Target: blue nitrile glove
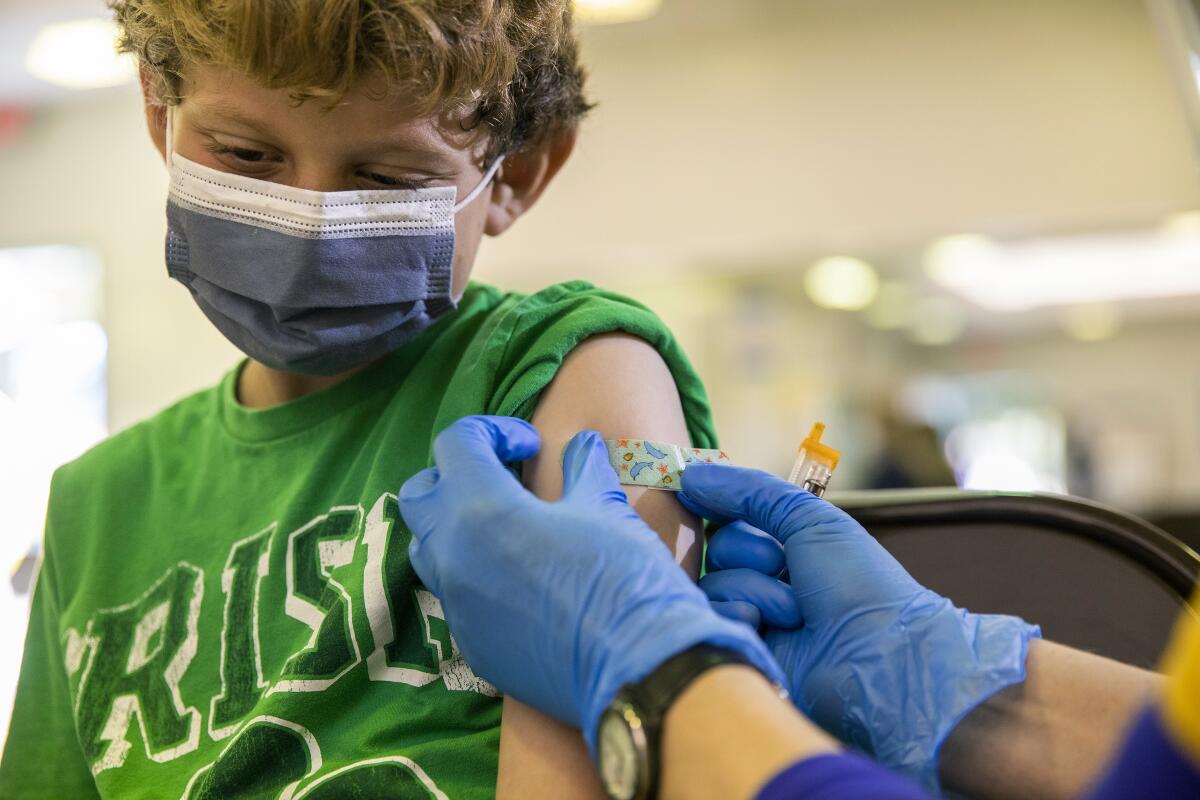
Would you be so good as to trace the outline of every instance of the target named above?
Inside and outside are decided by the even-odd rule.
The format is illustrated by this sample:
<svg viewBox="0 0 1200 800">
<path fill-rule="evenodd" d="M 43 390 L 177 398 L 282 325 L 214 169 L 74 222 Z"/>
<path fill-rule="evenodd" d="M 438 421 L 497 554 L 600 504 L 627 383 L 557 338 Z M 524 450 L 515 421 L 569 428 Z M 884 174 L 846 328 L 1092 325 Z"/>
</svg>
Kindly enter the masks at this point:
<svg viewBox="0 0 1200 800">
<path fill-rule="evenodd" d="M 832 734 L 937 789 L 937 753 L 944 739 L 965 715 L 1001 689 L 1024 680 L 1028 642 L 1041 631 L 1016 617 L 971 614 L 917 583 L 894 558 L 854 520 L 838 508 L 768 473 L 720 465 L 692 464 L 684 473 L 680 501 L 696 514 L 727 524 L 711 539 L 709 569 L 701 584 L 719 610 L 742 620 L 754 617 L 747 605 L 761 613 L 765 640 L 789 678 L 788 686 L 799 709 Z M 788 585 L 778 581 L 782 555 L 786 558 Z M 782 544 L 782 554 L 769 548 L 763 531 Z"/>
<path fill-rule="evenodd" d="M 582 730 L 594 755 L 594 733 L 600 716 L 623 686 L 640 680 L 669 658 L 701 642 L 735 650 L 774 681 L 784 678 L 756 631 L 715 614 L 702 592 L 676 564 L 669 550 L 631 508 L 609 462 L 605 444 L 596 432 L 581 432 L 570 442 L 563 456 L 564 493 L 560 502 L 543 502 L 526 490 L 503 464 L 529 459 L 541 446 L 536 431 L 524 421 L 501 417 L 466 417 L 443 430 L 434 443 L 435 468 L 420 472 L 403 485 L 399 497 L 402 515 L 414 534 L 409 551 L 413 566 L 427 588 L 441 599 L 450 629 L 470 667 L 503 692 Z"/>
<path fill-rule="evenodd" d="M 715 610 L 728 618 L 743 622 L 757 629 L 765 622 L 778 627 L 793 628 L 801 624 L 798 606 L 789 586 L 778 580 L 768 580 L 782 574 L 786 567 L 784 551 L 778 540 L 743 521 L 735 520 L 725 525 L 709 540 L 705 554 L 705 575 L 700 582 Z M 752 600 L 741 599 L 742 589 L 748 579 L 756 591 L 750 595 Z M 750 577 L 745 574 L 746 568 L 754 572 Z"/>
</svg>

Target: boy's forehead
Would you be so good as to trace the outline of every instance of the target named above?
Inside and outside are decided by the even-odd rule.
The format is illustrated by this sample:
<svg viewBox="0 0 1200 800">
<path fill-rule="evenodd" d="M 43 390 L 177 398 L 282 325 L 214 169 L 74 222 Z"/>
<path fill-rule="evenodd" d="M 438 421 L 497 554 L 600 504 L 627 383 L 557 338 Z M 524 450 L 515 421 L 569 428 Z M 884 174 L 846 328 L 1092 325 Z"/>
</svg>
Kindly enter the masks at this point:
<svg viewBox="0 0 1200 800">
<path fill-rule="evenodd" d="M 431 113 L 420 111 L 417 103 L 395 91 L 385 91 L 373 80 L 367 79 L 354 87 L 343 97 L 332 103 L 319 98 L 298 102 L 292 90 L 267 88 L 248 77 L 234 71 L 208 65 L 187 67 L 181 100 L 201 124 L 221 122 L 239 127 L 248 135 L 286 137 L 298 135 L 316 139 L 331 138 L 343 143 L 373 148 L 393 147 L 424 151 L 434 155 L 476 150 L 481 146 L 482 132 L 463 124 L 470 115 L 460 112 Z"/>
</svg>

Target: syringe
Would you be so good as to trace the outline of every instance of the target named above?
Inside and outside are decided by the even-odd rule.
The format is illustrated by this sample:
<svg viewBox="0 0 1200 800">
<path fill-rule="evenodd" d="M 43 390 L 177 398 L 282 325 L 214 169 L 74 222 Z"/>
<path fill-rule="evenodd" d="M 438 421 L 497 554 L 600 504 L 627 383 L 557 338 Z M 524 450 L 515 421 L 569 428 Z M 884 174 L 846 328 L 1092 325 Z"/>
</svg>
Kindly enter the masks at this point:
<svg viewBox="0 0 1200 800">
<path fill-rule="evenodd" d="M 830 479 L 840 460 L 840 452 L 820 442 L 825 429 L 824 422 L 815 422 L 807 438 L 801 443 L 797 457 L 787 481 L 819 497 L 825 493 Z"/>
</svg>

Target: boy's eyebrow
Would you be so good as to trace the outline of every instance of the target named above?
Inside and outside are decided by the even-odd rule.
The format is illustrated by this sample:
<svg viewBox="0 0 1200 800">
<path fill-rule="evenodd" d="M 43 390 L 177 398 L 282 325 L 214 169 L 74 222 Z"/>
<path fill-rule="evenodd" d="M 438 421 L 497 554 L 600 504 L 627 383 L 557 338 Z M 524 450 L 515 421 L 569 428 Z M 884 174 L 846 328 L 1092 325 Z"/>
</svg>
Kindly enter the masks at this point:
<svg viewBox="0 0 1200 800">
<path fill-rule="evenodd" d="M 201 114 L 218 116 L 244 126 L 265 136 L 270 136 L 273 132 L 264 127 L 261 121 L 241 111 L 238 107 L 222 103 L 207 103 L 197 100 L 192 100 L 195 106 Z M 436 161 L 440 164 L 444 163 L 447 169 L 453 169 L 453 163 L 446 160 L 446 154 L 435 147 L 421 142 L 410 139 L 401 143 L 385 140 L 370 144 L 370 149 L 378 150 L 401 151 L 410 154 L 427 157 Z"/>
<path fill-rule="evenodd" d="M 235 106 L 217 103 L 211 104 L 202 101 L 192 100 L 193 105 L 203 114 L 219 116 L 253 129 L 261 133 L 269 133 L 261 125 L 259 121 L 243 113 Z"/>
</svg>

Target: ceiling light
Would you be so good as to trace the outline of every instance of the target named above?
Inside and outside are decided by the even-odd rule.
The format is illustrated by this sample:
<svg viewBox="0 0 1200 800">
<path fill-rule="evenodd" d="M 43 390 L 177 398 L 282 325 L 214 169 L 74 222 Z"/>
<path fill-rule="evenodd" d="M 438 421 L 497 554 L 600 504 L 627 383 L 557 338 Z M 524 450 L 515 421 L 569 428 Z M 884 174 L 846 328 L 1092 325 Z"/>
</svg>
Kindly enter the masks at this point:
<svg viewBox="0 0 1200 800">
<path fill-rule="evenodd" d="M 1111 338 L 1119 331 L 1121 319 L 1119 309 L 1112 303 L 1098 303 L 1068 308 L 1064 313 L 1062 320 L 1063 329 L 1073 339 L 1083 342 L 1096 342 Z"/>
<path fill-rule="evenodd" d="M 898 281 L 884 281 L 879 287 L 875 301 L 864 312 L 864 318 L 870 326 L 879 330 L 890 331 L 905 328 L 910 324 L 913 316 L 913 305 L 915 300 L 912 289 L 905 283 Z"/>
<path fill-rule="evenodd" d="M 1043 307 L 1183 296 L 1200 295 L 1200 234 L 1179 233 L 1180 225 L 1170 234 L 1159 232 L 1114 233 L 1037 238 L 1007 243 L 994 242 L 978 236 L 956 236 L 936 241 L 926 253 L 926 271 L 935 282 L 980 306 L 995 311 L 1017 311 Z"/>
<path fill-rule="evenodd" d="M 804 281 L 805 289 L 811 300 L 819 306 L 830 309 L 856 311 L 864 309 L 873 302 L 878 291 L 879 281 L 876 271 L 871 265 L 859 259 L 845 256 L 836 256 L 818 260 L 806 273 Z"/>
<path fill-rule="evenodd" d="M 52 84 L 73 89 L 89 89 L 115 86 L 132 80 L 136 73 L 136 65 L 131 55 L 116 53 L 117 30 L 114 21 L 96 18 L 90 18 L 47 25 L 38 32 L 26 53 L 25 66 L 31 75 Z"/>
<path fill-rule="evenodd" d="M 925 270 L 936 282 L 945 285 L 953 281 L 954 272 L 961 269 L 963 264 L 985 263 L 995 257 L 996 244 L 986 237 L 974 234 L 960 234 L 944 237 L 933 242 L 925 253 Z"/>
<path fill-rule="evenodd" d="M 591 24 L 606 24 L 635 21 L 647 18 L 655 14 L 661 6 L 661 0 L 576 0 L 575 7 L 576 16 L 581 22 Z"/>
<path fill-rule="evenodd" d="M 916 343 L 928 346 L 944 346 L 957 341 L 963 334 L 967 326 L 967 318 L 962 306 L 948 298 L 930 297 L 918 301 L 914 307 L 912 319 L 908 329 L 909 336 Z"/>
</svg>

